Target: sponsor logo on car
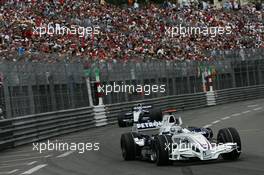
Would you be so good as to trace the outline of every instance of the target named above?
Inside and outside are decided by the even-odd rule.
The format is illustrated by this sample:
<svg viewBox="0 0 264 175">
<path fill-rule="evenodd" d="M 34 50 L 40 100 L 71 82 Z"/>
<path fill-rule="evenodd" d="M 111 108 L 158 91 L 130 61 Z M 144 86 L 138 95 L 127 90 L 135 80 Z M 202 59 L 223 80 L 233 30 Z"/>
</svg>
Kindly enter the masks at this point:
<svg viewBox="0 0 264 175">
<path fill-rule="evenodd" d="M 160 122 L 155 121 L 154 122 L 150 122 L 142 123 L 137 124 L 137 128 L 140 129 L 151 128 L 160 127 L 162 124 L 162 122 L 158 121 Z"/>
</svg>

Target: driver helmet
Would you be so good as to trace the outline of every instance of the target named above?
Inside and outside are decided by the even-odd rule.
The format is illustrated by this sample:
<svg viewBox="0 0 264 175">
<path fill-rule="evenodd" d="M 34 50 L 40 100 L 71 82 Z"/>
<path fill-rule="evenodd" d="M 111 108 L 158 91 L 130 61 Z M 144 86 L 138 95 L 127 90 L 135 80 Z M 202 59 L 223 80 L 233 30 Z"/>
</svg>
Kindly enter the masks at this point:
<svg viewBox="0 0 264 175">
<path fill-rule="evenodd" d="M 173 125 L 170 129 L 171 132 L 174 133 L 182 133 L 182 127 L 181 127 L 177 125 Z"/>
</svg>

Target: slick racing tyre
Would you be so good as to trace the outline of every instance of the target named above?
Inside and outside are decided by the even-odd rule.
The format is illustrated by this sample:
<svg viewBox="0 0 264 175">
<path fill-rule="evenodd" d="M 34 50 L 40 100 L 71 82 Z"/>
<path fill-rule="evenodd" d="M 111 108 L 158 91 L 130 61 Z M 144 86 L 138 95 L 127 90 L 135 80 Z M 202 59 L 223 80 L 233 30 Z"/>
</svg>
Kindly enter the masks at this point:
<svg viewBox="0 0 264 175">
<path fill-rule="evenodd" d="M 173 163 L 172 162 L 169 158 L 172 147 L 172 141 L 171 136 L 167 135 L 158 135 L 155 137 L 154 144 L 154 148 L 156 159 L 155 163 L 159 166 L 169 165 Z"/>
<path fill-rule="evenodd" d="M 212 139 L 213 137 L 213 130 L 210 128 L 205 128 L 208 132 L 208 139 Z"/>
<path fill-rule="evenodd" d="M 217 142 L 220 143 L 229 143 L 227 142 L 237 143 L 238 148 L 229 153 L 222 154 L 223 159 L 228 160 L 237 160 L 239 157 L 240 156 L 242 147 L 241 146 L 241 142 L 239 134 L 235 128 L 226 128 L 219 130 L 217 137 Z"/>
<path fill-rule="evenodd" d="M 129 132 L 131 133 L 128 133 L 122 134 L 121 139 L 121 145 L 122 155 L 124 159 L 124 160 L 128 161 L 129 160 L 135 160 L 138 155 L 140 150 L 139 149 L 137 145 L 135 144 L 134 139 L 134 135 L 138 135 L 135 133 Z"/>
<path fill-rule="evenodd" d="M 119 127 L 126 127 L 126 122 L 123 121 L 123 116 L 119 115 L 121 116 L 118 116 L 118 123 Z"/>
</svg>

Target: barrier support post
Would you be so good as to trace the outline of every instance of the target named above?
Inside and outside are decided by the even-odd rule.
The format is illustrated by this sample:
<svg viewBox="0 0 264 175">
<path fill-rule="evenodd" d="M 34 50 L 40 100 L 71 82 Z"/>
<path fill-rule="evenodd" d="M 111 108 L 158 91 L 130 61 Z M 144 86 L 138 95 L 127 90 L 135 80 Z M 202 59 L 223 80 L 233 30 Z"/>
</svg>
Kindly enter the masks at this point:
<svg viewBox="0 0 264 175">
<path fill-rule="evenodd" d="M 98 85 L 97 88 L 97 90 L 99 96 L 98 98 L 99 102 L 98 104 L 99 106 L 103 105 L 103 100 L 101 95 L 99 95 L 101 92 L 99 91 L 101 91 L 100 86 L 99 88 L 100 84 L 100 70 L 97 68 L 95 71 L 96 84 Z"/>
</svg>

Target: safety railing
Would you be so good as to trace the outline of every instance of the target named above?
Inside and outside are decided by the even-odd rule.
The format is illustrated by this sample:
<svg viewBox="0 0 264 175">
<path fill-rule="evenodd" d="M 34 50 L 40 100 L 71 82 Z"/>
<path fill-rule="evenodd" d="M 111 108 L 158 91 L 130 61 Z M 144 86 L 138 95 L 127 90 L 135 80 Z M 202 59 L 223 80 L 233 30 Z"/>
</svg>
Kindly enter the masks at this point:
<svg viewBox="0 0 264 175">
<path fill-rule="evenodd" d="M 256 86 L 250 86 L 246 87 L 234 88 L 227 89 L 215 91 L 216 104 L 222 104 L 234 102 L 248 100 L 259 98 L 263 98 L 264 96 L 264 85 L 260 85 Z"/>
<path fill-rule="evenodd" d="M 69 133 L 95 127 L 94 112 L 93 107 L 84 107 L 84 108 L 65 110 L 61 111 L 38 114 L 25 116 L 12 119 L 9 119 L 0 121 L 0 149 L 3 148 L 12 147 L 42 140 Z"/>
</svg>

